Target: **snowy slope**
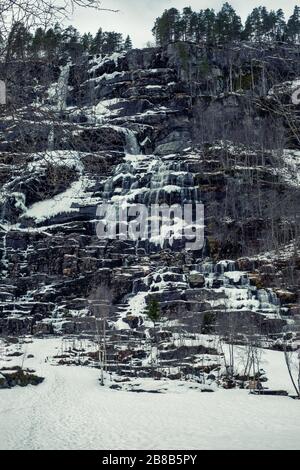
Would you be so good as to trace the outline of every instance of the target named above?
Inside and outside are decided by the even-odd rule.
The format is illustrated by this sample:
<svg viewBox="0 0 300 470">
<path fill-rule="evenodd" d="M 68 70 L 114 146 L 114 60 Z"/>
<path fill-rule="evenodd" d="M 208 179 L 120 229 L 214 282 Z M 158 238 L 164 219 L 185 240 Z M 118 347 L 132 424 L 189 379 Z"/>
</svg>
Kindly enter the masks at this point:
<svg viewBox="0 0 300 470">
<path fill-rule="evenodd" d="M 46 377 L 45 382 L 37 387 L 16 388 L 0 391 L 0 449 L 222 449 L 299 449 L 300 415 L 300 403 L 289 398 L 250 396 L 247 391 L 239 390 L 202 393 L 191 390 L 183 393 L 174 389 L 166 394 L 139 394 L 115 391 L 99 387 L 97 380 L 99 371 L 83 367 L 55 367 L 44 361 L 45 357 L 56 352 L 56 348 L 60 348 L 60 340 L 56 339 L 36 340 L 28 346 L 27 353 L 35 354 L 35 358 L 26 360 L 26 365 L 36 367 L 38 373 Z M 286 385 L 286 373 L 282 363 L 278 360 L 276 370 L 278 387 Z M 14 364 L 21 360 L 14 358 Z"/>
</svg>

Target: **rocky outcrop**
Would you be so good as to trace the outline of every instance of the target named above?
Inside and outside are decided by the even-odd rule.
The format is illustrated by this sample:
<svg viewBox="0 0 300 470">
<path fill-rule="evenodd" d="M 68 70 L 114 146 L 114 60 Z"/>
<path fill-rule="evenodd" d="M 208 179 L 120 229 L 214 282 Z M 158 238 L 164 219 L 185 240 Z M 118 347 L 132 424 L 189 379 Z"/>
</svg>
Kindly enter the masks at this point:
<svg viewBox="0 0 300 470">
<path fill-rule="evenodd" d="M 298 156 L 293 153 L 294 142 L 283 152 L 274 152 L 273 132 L 264 133 L 271 123 L 270 113 L 260 105 L 267 99 L 271 85 L 263 76 L 262 61 L 285 82 L 298 74 L 295 49 L 250 48 L 245 44 L 232 49 L 199 47 L 178 43 L 168 47 L 137 50 L 111 57 L 89 57 L 76 64 L 53 64 L 48 84 L 39 64 L 29 67 L 26 73 L 41 79 L 14 114 L 1 122 L 0 159 L 1 198 L 0 251 L 0 332 L 46 334 L 90 331 L 94 328 L 91 305 L 94 290 L 100 285 L 109 292 L 112 305 L 109 321 L 110 330 L 143 330 L 148 326 L 144 308 L 153 295 L 159 300 L 164 317 L 193 331 L 202 327 L 206 332 L 214 325 L 223 323 L 229 308 L 241 323 L 250 319 L 261 330 L 279 332 L 286 320 L 298 315 L 299 264 L 294 254 L 285 260 L 272 260 L 273 270 L 259 253 L 265 252 L 274 241 L 270 234 L 285 245 L 292 241 L 297 230 L 295 212 L 299 206 L 300 186 L 293 183 L 292 178 Z M 201 202 L 205 205 L 205 246 L 197 251 L 185 251 L 185 241 L 173 237 L 171 246 L 158 240 L 122 240 L 98 239 L 96 231 L 96 211 L 99 204 L 123 202 L 129 203 L 154 204 L 179 204 Z M 59 99 L 52 93 L 55 87 L 60 88 Z M 218 263 L 223 259 L 237 261 L 233 264 Z M 289 136 L 289 128 L 282 127 L 283 136 Z M 291 276 L 289 270 L 291 257 L 294 261 Z M 287 57 L 290 67 L 285 66 L 282 56 Z"/>
</svg>

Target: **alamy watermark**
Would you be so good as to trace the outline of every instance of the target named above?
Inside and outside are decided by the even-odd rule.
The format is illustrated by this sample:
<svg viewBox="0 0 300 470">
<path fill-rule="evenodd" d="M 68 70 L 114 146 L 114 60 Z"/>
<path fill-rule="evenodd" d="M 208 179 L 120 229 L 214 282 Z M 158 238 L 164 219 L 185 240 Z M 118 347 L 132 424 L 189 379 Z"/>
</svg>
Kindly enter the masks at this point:
<svg viewBox="0 0 300 470">
<path fill-rule="evenodd" d="M 141 204 L 131 204 L 127 203 L 119 204 L 115 204 L 107 203 L 99 205 L 97 209 L 97 216 L 99 219 L 96 226 L 96 232 L 99 239 L 124 240 L 133 240 L 131 241 L 147 240 L 151 243 L 162 246 L 160 248 L 172 247 L 176 240 L 183 241 L 187 250 L 199 250 L 203 248 L 204 242 L 204 207 L 202 203 L 195 202 L 195 203 L 179 205 L 155 204 L 148 206 Z"/>
<path fill-rule="evenodd" d="M 300 103 L 300 88 L 297 88 L 292 94 L 292 103 L 295 105 L 299 105 Z"/>
</svg>

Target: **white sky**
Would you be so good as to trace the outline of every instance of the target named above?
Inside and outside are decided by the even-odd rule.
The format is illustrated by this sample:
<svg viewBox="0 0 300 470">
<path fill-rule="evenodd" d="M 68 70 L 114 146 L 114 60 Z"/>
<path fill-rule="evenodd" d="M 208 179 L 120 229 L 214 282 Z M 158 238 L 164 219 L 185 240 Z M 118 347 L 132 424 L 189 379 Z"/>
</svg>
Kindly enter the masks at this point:
<svg viewBox="0 0 300 470">
<path fill-rule="evenodd" d="M 151 30 L 155 20 L 166 8 L 177 7 L 180 11 L 183 7 L 190 6 L 196 11 L 206 8 L 213 8 L 218 11 L 226 0 L 130 0 L 102 0 L 102 6 L 108 8 L 121 10 L 117 13 L 101 11 L 97 12 L 93 10 L 77 9 L 70 22 L 81 32 L 92 32 L 93 34 L 101 27 L 105 30 L 114 30 L 131 36 L 133 41 L 134 47 L 144 47 L 147 41 L 153 41 Z M 265 6 L 269 9 L 277 9 L 282 8 L 285 12 L 288 18 L 291 14 L 296 3 L 300 4 L 297 0 L 249 0 L 246 2 L 239 0 L 228 1 L 236 10 L 243 20 L 252 9 L 261 5 Z"/>
</svg>

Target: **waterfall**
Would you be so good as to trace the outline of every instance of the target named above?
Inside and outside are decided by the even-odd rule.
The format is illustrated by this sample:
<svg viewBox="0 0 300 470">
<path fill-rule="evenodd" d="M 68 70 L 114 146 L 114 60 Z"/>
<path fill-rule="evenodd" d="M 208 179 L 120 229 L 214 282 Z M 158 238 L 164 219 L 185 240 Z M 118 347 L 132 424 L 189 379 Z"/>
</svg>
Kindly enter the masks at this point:
<svg viewBox="0 0 300 470">
<path fill-rule="evenodd" d="M 64 111 L 67 106 L 68 88 L 68 84 L 70 72 L 70 68 L 71 64 L 67 63 L 65 66 L 61 67 L 60 74 L 55 88 L 55 92 L 53 97 L 54 101 L 55 110 L 60 113 Z M 47 142 L 47 151 L 54 151 L 55 135 L 54 122 L 52 122 L 48 135 Z"/>
<path fill-rule="evenodd" d="M 61 68 L 61 72 L 57 83 L 57 91 L 56 95 L 57 103 L 57 110 L 60 111 L 64 111 L 66 108 L 66 104 L 68 92 L 68 84 L 70 72 L 70 63 L 67 63 L 66 65 Z"/>
<path fill-rule="evenodd" d="M 127 128 L 125 130 L 124 128 L 125 142 L 125 153 L 131 155 L 137 155 L 141 154 L 140 146 L 139 146 L 136 135 L 133 131 Z"/>
<path fill-rule="evenodd" d="M 152 203 L 159 204 L 160 200 L 160 194 L 164 187 L 167 182 L 168 175 L 166 166 L 161 160 L 157 160 L 155 165 L 153 168 L 153 173 L 151 178 L 151 182 L 150 203 Z M 152 200 L 152 194 L 154 194 L 154 198 Z"/>
<path fill-rule="evenodd" d="M 7 198 L 3 199 L 3 196 L 0 195 L 0 202 L 2 206 L 1 209 L 1 214 L 0 221 L 3 222 L 4 222 L 6 215 L 7 209 L 7 205 L 8 203 Z"/>
<path fill-rule="evenodd" d="M 53 151 L 54 149 L 54 140 L 55 138 L 54 125 L 52 125 L 49 132 L 47 142 L 47 150 L 49 151 Z"/>
<path fill-rule="evenodd" d="M 272 309 L 279 310 L 280 304 L 279 300 L 277 296 L 272 290 L 268 289 L 260 289 L 258 290 L 257 291 L 257 299 L 259 300 L 261 309 L 265 309 L 269 310 L 270 308 Z"/>
<path fill-rule="evenodd" d="M 8 267 L 7 248 L 7 231 L 6 231 L 2 241 L 3 251 L 2 257 L 1 261 L 4 268 L 3 270 L 2 268 L 2 277 L 7 277 L 8 271 Z"/>
</svg>

